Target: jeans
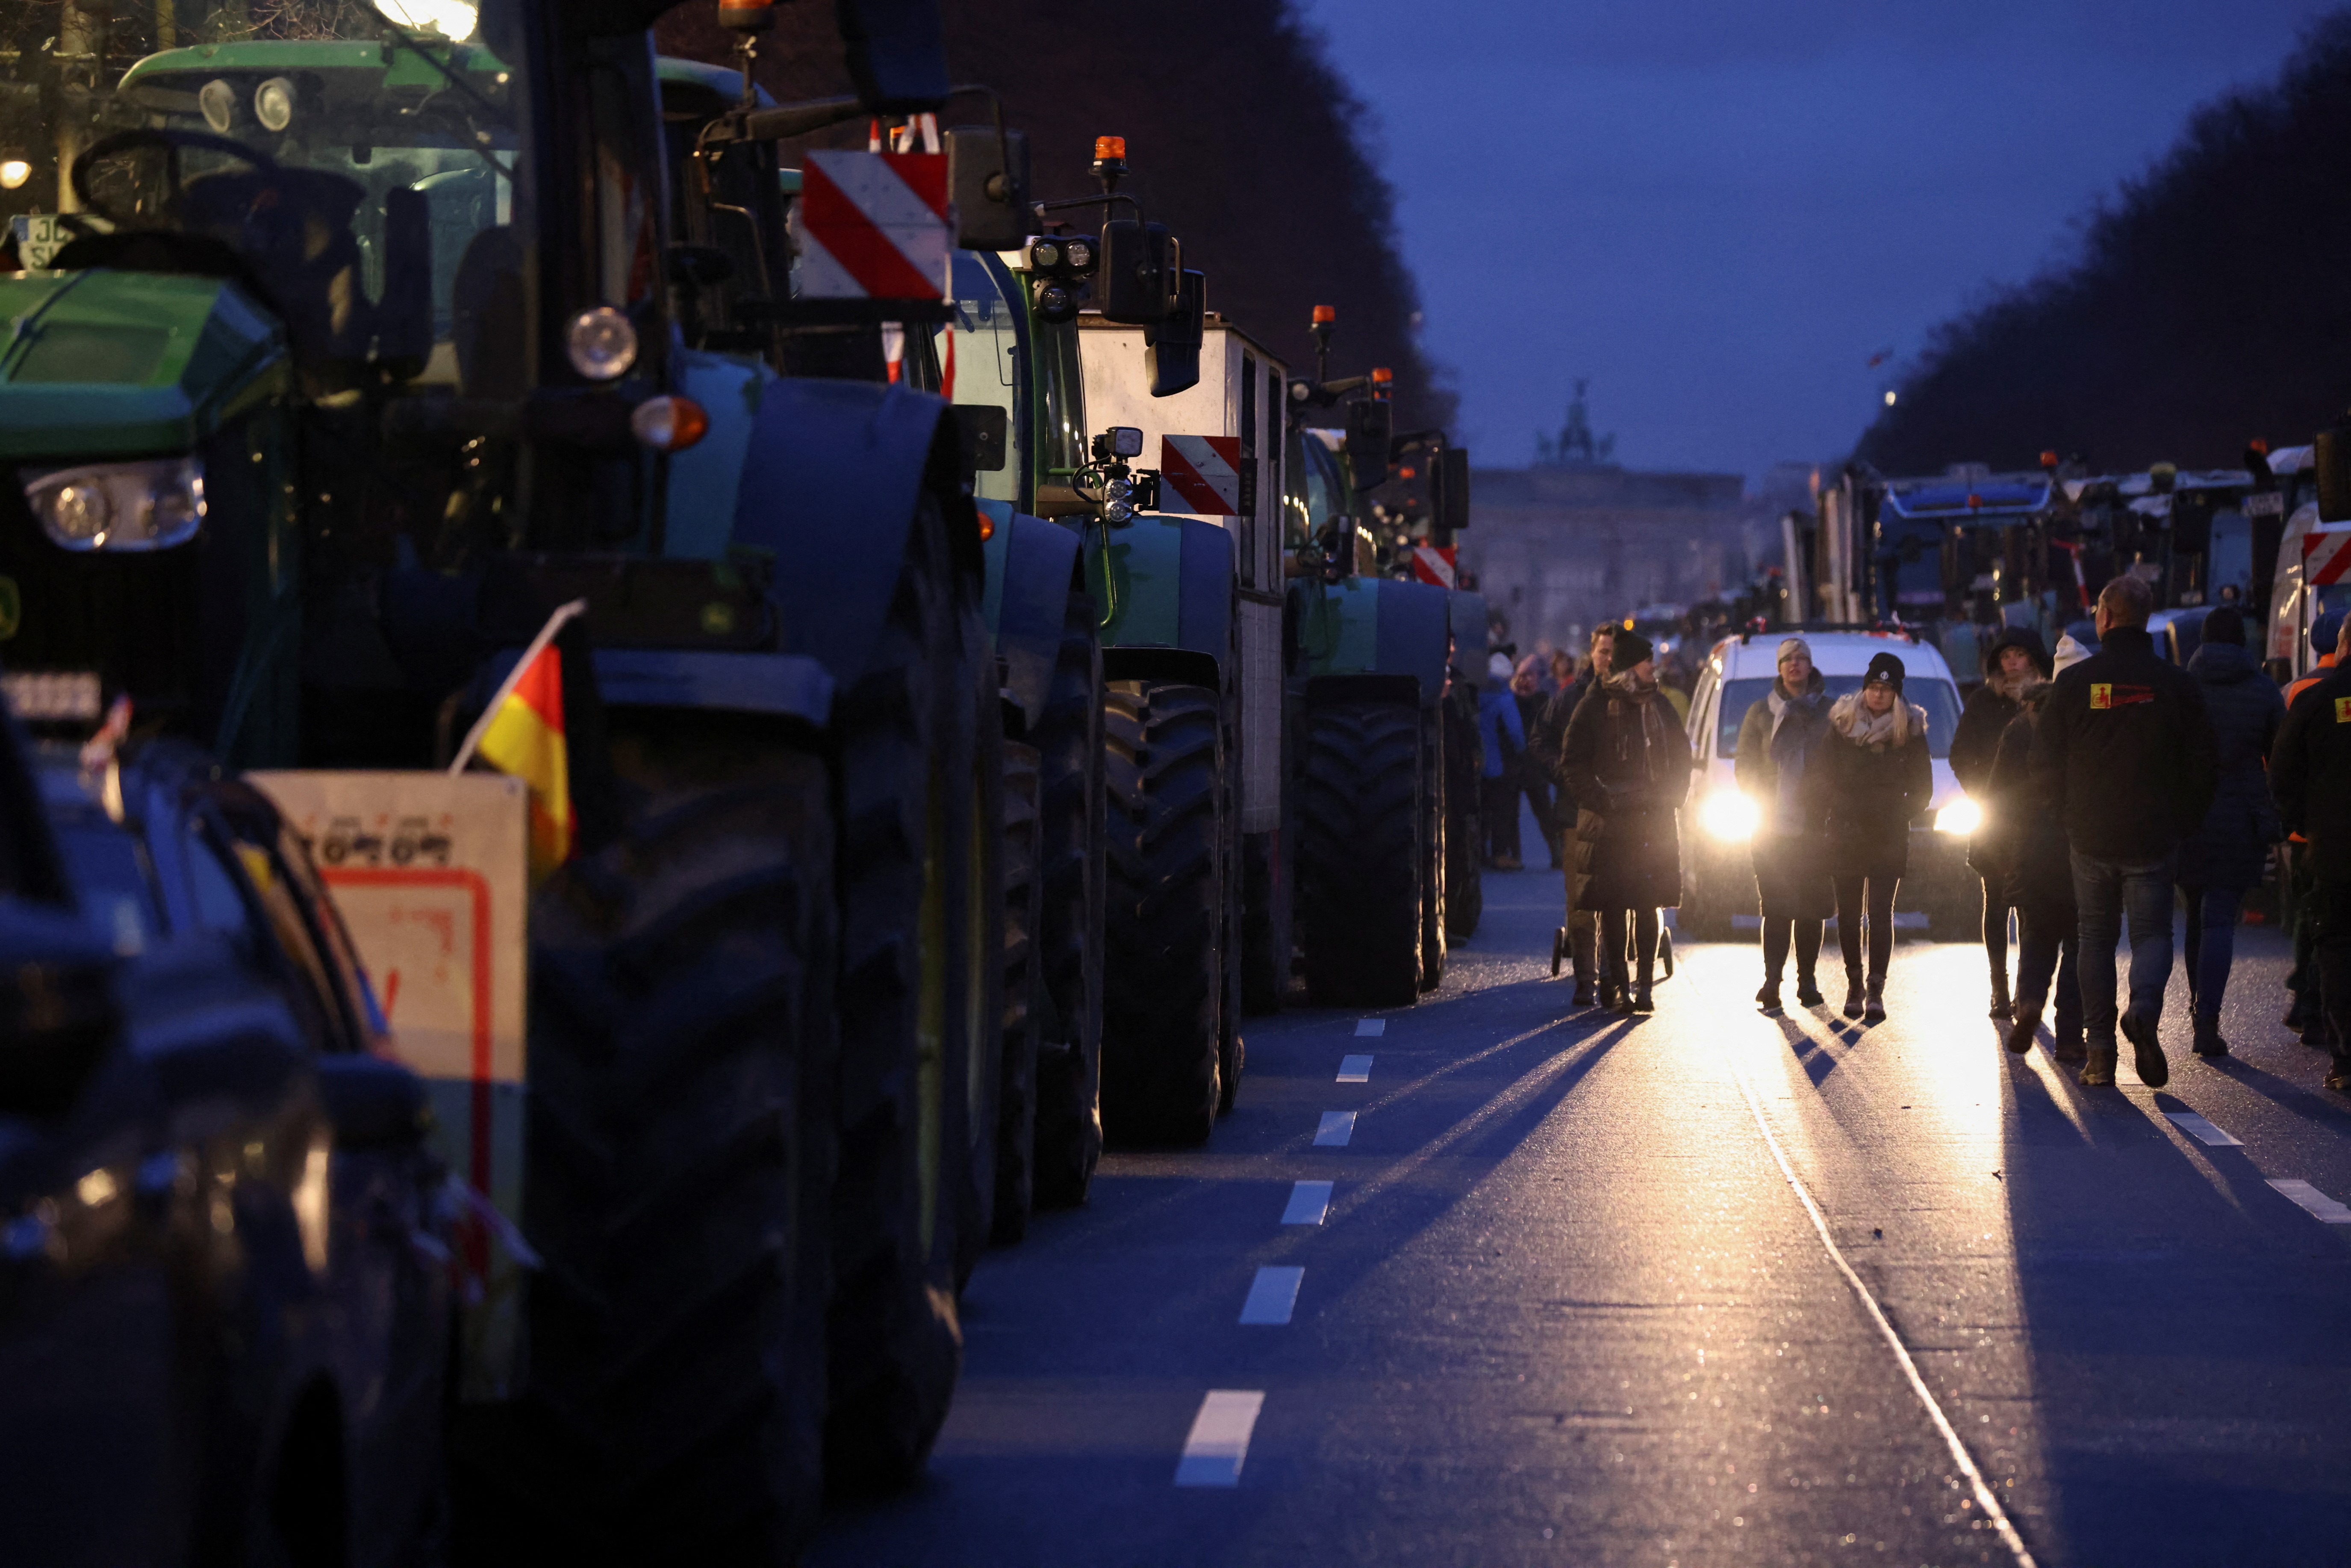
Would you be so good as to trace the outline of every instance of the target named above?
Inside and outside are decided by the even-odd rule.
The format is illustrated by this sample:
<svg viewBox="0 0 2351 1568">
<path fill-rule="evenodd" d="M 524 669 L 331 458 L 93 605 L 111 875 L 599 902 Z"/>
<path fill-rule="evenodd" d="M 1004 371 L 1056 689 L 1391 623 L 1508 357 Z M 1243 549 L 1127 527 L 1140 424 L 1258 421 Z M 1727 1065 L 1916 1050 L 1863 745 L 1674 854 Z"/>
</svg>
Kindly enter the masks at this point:
<svg viewBox="0 0 2351 1568">
<path fill-rule="evenodd" d="M 2017 1019 L 2037 1019 L 2049 1000 L 2053 979 L 2055 990 L 2053 1032 L 2059 1041 L 2079 1040 L 2083 1030 L 2083 1003 L 2079 972 L 2080 947 L 2075 913 L 2061 905 L 2020 904 L 2020 948 L 2015 993 Z"/>
<path fill-rule="evenodd" d="M 1484 858 L 1489 861 L 1502 857 L 1520 858 L 1520 839 L 1519 792 L 1513 769 L 1508 769 L 1501 775 L 1481 780 L 1481 817 L 1486 841 Z"/>
<path fill-rule="evenodd" d="M 2330 1035 L 2335 1071 L 2351 1071 L 2351 880 L 2322 879 L 2317 882 L 2315 901 L 2319 915 L 2314 962 Z"/>
<path fill-rule="evenodd" d="M 2159 1018 L 2173 960 L 2171 911 L 2176 852 L 2150 861 L 2125 862 L 2090 858 L 2076 851 L 2070 857 L 2078 915 L 2078 965 L 2085 1032 L 2092 1047 L 2102 1050 L 2115 1049 L 2117 1008 L 2116 948 L 2126 922 L 2130 940 L 2129 1011 L 2151 1023 Z"/>
<path fill-rule="evenodd" d="M 2233 889 L 2181 887 L 2186 907 L 2184 957 L 2194 1015 L 2217 1019 L 2220 1012 L 2233 956 L 2233 938 L 2242 894 Z"/>
<path fill-rule="evenodd" d="M 1863 974 L 1864 917 L 1866 913 L 1868 977 L 1882 981 L 1887 971 L 1893 942 L 1892 909 L 1899 880 L 1897 876 L 1873 874 L 1866 876 L 1837 876 L 1834 881 L 1842 955 L 1849 977 Z"/>
</svg>

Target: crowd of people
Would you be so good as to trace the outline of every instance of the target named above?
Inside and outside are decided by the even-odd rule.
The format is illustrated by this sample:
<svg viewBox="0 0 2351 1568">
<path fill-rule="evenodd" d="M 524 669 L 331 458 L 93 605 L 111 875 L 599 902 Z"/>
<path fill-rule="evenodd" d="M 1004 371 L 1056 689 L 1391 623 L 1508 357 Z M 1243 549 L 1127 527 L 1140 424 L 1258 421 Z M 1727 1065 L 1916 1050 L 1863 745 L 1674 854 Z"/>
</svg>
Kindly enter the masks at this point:
<svg viewBox="0 0 2351 1568">
<path fill-rule="evenodd" d="M 2147 628 L 2154 604 L 2145 580 L 2127 574 L 2106 584 L 2095 606 L 2093 643 L 2064 636 L 2053 653 L 2028 629 L 1994 638 L 1948 748 L 1954 776 L 1984 813 L 1968 855 L 1983 885 L 1982 940 L 1991 978 L 1991 1015 L 2005 1025 L 2008 1051 L 2030 1051 L 2048 1014 L 2054 1054 L 2087 1085 L 2112 1085 L 2126 1041 L 2140 1082 L 2159 1088 L 2169 1075 L 2158 1026 L 2173 967 L 2174 901 L 2186 908 L 2183 950 L 2195 1054 L 2226 1056 L 2220 1019 L 2243 904 L 2287 850 L 2281 883 L 2295 940 L 2287 1023 L 2332 1055 L 2327 1087 L 2351 1093 L 2351 622 L 2331 613 L 2312 629 L 2321 669 L 2281 691 L 2247 645 L 2247 622 L 2232 604 L 2212 609 L 2184 669 L 2160 655 Z M 1662 911 L 1680 902 L 1678 817 L 1689 792 L 1693 758 L 1685 727 L 1694 671 L 1625 623 L 1597 628 L 1585 658 L 1496 653 L 1480 703 L 1489 865 L 1516 870 L 1522 800 L 1544 835 L 1552 870 L 1565 872 L 1567 915 L 1553 956 L 1573 963 L 1575 1006 L 1649 1012 Z M 1776 1013 L 1791 957 L 1800 1007 L 1826 1006 L 1817 970 L 1828 918 L 1835 917 L 1846 982 L 1841 1014 L 1868 1025 L 1884 1019 L 1896 890 L 1905 873 L 1912 825 L 1929 807 L 1933 789 L 1926 710 L 1904 699 L 1904 661 L 1890 649 L 1874 655 L 1859 689 L 1831 700 L 1802 635 L 1780 643 L 1774 684 L 1740 719 L 1735 779 L 1756 808 L 1751 850 L 1761 920 L 1762 1009 Z M 2019 934 L 2013 988 L 2007 948 L 2011 913 Z M 2127 938 L 2128 970 L 2117 975 L 2116 948 Z"/>
</svg>

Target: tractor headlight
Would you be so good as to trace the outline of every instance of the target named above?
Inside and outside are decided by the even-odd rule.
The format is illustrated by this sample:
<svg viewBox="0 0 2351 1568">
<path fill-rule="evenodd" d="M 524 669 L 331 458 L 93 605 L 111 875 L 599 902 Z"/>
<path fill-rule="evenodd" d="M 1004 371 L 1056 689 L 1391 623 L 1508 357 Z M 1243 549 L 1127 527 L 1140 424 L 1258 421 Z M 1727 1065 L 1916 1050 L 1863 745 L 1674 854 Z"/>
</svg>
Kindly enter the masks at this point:
<svg viewBox="0 0 2351 1568">
<path fill-rule="evenodd" d="M 1727 841 L 1744 841 L 1751 839 L 1759 824 L 1760 814 L 1753 801 L 1736 790 L 1719 790 L 1708 795 L 1700 807 L 1700 823 L 1712 837 Z"/>
<path fill-rule="evenodd" d="M 624 375 L 635 363 L 639 351 L 639 339 L 632 323 L 622 310 L 607 306 L 585 310 L 573 317 L 566 328 L 566 349 L 571 365 L 582 376 L 591 381 L 609 382 Z"/>
<path fill-rule="evenodd" d="M 1936 811 L 1934 828 L 1939 832 L 1970 836 L 1982 826 L 1984 819 L 1983 810 L 1970 798 L 1961 793 Z"/>
<path fill-rule="evenodd" d="M 28 502 L 51 541 L 73 551 L 146 551 L 173 548 L 195 538 L 205 515 L 204 475 L 201 460 L 192 456 L 138 462 L 89 465 L 29 473 L 24 481 Z"/>
</svg>

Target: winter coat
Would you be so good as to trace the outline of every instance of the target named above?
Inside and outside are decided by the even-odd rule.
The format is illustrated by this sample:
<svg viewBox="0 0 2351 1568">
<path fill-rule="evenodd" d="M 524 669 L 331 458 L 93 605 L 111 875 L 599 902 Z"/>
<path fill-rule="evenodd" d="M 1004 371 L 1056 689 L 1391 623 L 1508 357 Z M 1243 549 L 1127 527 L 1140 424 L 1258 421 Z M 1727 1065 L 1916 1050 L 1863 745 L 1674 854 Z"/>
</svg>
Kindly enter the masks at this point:
<svg viewBox="0 0 2351 1568">
<path fill-rule="evenodd" d="M 2001 653 L 2009 647 L 2020 648 L 2032 659 L 2032 679 L 2045 681 L 2051 677 L 2053 663 L 2037 632 L 2028 628 L 2010 627 L 2000 632 L 1983 651 L 1983 683 L 1970 694 L 1952 738 L 1949 758 L 1956 780 L 1966 794 L 1980 800 L 2000 743 L 2006 729 L 2020 710 L 2013 690 L 2003 686 L 1999 674 Z M 1985 849 L 1971 840 L 1968 857 L 1970 865 L 1988 880 L 2000 874 Z"/>
<path fill-rule="evenodd" d="M 1823 850 L 1805 781 L 1828 732 L 1828 704 L 1821 674 L 1815 669 L 1804 693 L 1792 698 L 1776 679 L 1771 694 L 1782 699 L 1782 711 L 1775 716 L 1770 695 L 1751 705 L 1742 717 L 1733 763 L 1738 787 L 1755 802 L 1760 818 L 1750 849 L 1765 919 L 1822 919 L 1834 913 L 1834 895 L 1825 872 Z"/>
<path fill-rule="evenodd" d="M 1540 770 L 1561 789 L 1562 797 L 1556 812 L 1562 822 L 1572 820 L 1577 807 L 1565 779 L 1562 753 L 1566 734 L 1573 715 L 1595 683 L 1588 664 L 1584 672 L 1548 699 L 1534 727 L 1529 733 L 1529 754 Z"/>
<path fill-rule="evenodd" d="M 1562 745 L 1562 775 L 1578 805 L 1569 874 L 1570 907 L 1593 910 L 1677 907 L 1680 894 L 1677 813 L 1687 794 L 1691 763 L 1688 741 L 1661 691 L 1635 694 L 1612 683 L 1597 688 L 1575 709 Z"/>
<path fill-rule="evenodd" d="M 2118 626 L 2109 631 L 2097 652 L 2058 675 L 2045 706 L 2033 752 L 2036 785 L 2045 807 L 2060 814 L 2074 851 L 2092 859 L 2141 864 L 2166 858 L 2203 821 L 2215 793 L 2216 749 L 2200 687 L 2187 673 L 2159 657 L 2146 629 Z"/>
<path fill-rule="evenodd" d="M 2176 877 L 2180 886 L 2245 890 L 2261 884 L 2272 846 L 2283 837 L 2264 767 L 2285 714 L 2284 699 L 2251 653 L 2234 643 L 2203 643 L 2188 662 L 2187 672 L 2200 685 L 2217 750 L 2217 784 L 2212 802 L 2199 828 L 2183 841 Z"/>
<path fill-rule="evenodd" d="M 1864 745 L 1849 737 L 1840 727 L 1845 715 L 1859 711 L 1860 693 L 1842 697 L 1833 706 L 1829 731 L 1808 778 L 1824 842 L 1826 866 L 1833 876 L 1900 876 L 1907 872 L 1910 821 L 1928 808 L 1933 789 L 1926 713 L 1910 704 L 1907 737 L 1897 744 Z"/>
<path fill-rule="evenodd" d="M 1482 746 L 1482 777 L 1489 779 L 1499 779 L 1510 769 L 1525 748 L 1526 739 L 1518 706 L 1509 691 L 1499 689 L 1480 693 L 1478 701 L 1478 726 Z"/>
<path fill-rule="evenodd" d="M 2327 881 L 2351 880 L 2351 669 L 2338 668 L 2294 698 L 2279 732 L 2271 761 L 2269 780 L 2285 828 L 2308 838 L 2317 876 Z"/>
<path fill-rule="evenodd" d="M 2055 814 L 2041 808 L 2031 777 L 2037 722 L 2053 687 L 2042 682 L 2025 690 L 2017 715 L 2001 734 L 1980 802 L 1985 812 L 1985 824 L 1975 835 L 1975 849 L 1986 852 L 2000 883 L 2003 904 L 2072 920 L 2074 908 L 2070 849 L 2062 822 Z"/>
</svg>

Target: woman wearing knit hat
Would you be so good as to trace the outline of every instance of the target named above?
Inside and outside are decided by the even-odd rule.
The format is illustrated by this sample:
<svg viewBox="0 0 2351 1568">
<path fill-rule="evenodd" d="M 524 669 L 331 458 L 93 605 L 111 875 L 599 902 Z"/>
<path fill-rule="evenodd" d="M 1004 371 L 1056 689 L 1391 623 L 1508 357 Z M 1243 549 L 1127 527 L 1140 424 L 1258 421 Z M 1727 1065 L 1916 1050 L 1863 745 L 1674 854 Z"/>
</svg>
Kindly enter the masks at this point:
<svg viewBox="0 0 2351 1568">
<path fill-rule="evenodd" d="M 1612 673 L 1588 694 L 1569 721 L 1561 753 L 1562 773 L 1579 809 L 1569 864 L 1569 909 L 1594 911 L 1601 916 L 1602 1003 L 1625 1014 L 1652 1011 L 1651 990 L 1659 939 L 1658 908 L 1678 906 L 1680 894 L 1677 812 L 1687 795 L 1691 762 L 1687 737 L 1656 681 L 1649 643 L 1629 629 L 1616 636 Z M 1638 951 L 1634 973 L 1627 975 L 1627 925 Z"/>
<path fill-rule="evenodd" d="M 2020 696 L 2027 686 L 2048 679 L 2053 673 L 2050 657 L 2037 632 L 2022 626 L 2001 630 L 1983 653 L 1983 683 L 1969 696 L 1949 747 L 1949 763 L 1957 782 L 1970 799 L 1982 802 L 1990 787 L 1991 769 L 2002 734 L 2020 711 Z M 2012 904 L 1989 840 L 1980 835 L 1970 840 L 1967 862 L 1983 881 L 1981 931 L 1991 978 L 1991 1017 L 2005 1022 L 2012 1017 L 2007 963 L 2008 912 Z"/>
<path fill-rule="evenodd" d="M 1843 1014 L 1876 1023 L 1886 1017 L 1883 994 L 1893 939 L 1892 907 L 1898 881 L 1907 870 L 1909 824 L 1930 803 L 1932 788 L 1925 710 L 1902 697 L 1906 666 L 1891 651 L 1872 657 L 1861 690 L 1838 698 L 1829 710 L 1829 735 L 1810 774 L 1834 885 L 1848 989 Z M 1863 970 L 1865 927 L 1868 970 Z"/>
<path fill-rule="evenodd" d="M 1769 693 L 1750 706 L 1741 720 L 1734 762 L 1738 788 L 1754 801 L 1759 821 L 1750 848 L 1760 896 L 1765 980 L 1755 999 L 1767 1012 L 1780 1009 L 1782 977 L 1792 947 L 1796 967 L 1799 1006 L 1822 1004 L 1815 973 L 1825 918 L 1834 911 L 1833 895 L 1809 802 L 1806 779 L 1828 729 L 1823 678 L 1813 665 L 1811 648 L 1802 637 L 1790 636 L 1779 644 L 1776 677 Z"/>
</svg>

